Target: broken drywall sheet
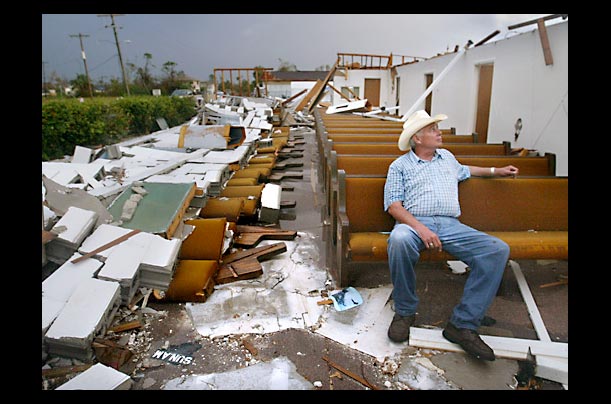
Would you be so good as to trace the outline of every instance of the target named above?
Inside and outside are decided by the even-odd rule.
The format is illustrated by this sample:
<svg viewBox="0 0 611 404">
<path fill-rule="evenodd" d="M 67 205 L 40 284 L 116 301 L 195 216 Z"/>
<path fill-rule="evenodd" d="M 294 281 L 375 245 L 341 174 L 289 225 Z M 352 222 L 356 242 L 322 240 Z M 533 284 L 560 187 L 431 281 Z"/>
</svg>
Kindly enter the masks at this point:
<svg viewBox="0 0 611 404">
<path fill-rule="evenodd" d="M 358 112 L 367 111 L 367 99 L 361 99 L 363 100 L 352 101 L 333 105 L 327 108 L 326 114 L 332 114 L 344 112 Z"/>
<path fill-rule="evenodd" d="M 114 221 L 113 217 L 104 206 L 99 199 L 85 191 L 77 189 L 72 189 L 61 185 L 43 175 L 41 180 L 46 191 L 44 199 L 47 205 L 53 212 L 59 216 L 63 216 L 70 207 L 77 207 L 97 213 L 98 217 L 94 227 L 98 226 L 105 223 L 110 223 Z"/>
<path fill-rule="evenodd" d="M 243 144 L 232 150 L 215 151 L 211 151 L 199 159 L 190 159 L 191 162 L 211 163 L 222 164 L 238 164 L 242 167 L 246 165 L 252 153 L 252 144 Z"/>
<path fill-rule="evenodd" d="M 66 302 L 80 282 L 86 279 L 93 278 L 103 264 L 101 261 L 91 258 L 83 260 L 75 264 L 69 261 L 83 256 L 79 253 L 74 253 L 65 263 L 58 268 L 42 282 L 42 298 L 51 297 L 59 301 Z"/>
<path fill-rule="evenodd" d="M 46 244 L 46 255 L 49 260 L 61 265 L 72 255 L 76 252 L 81 243 L 91 232 L 97 220 L 97 213 L 76 207 L 71 206 L 57 223 L 52 227 L 51 232 L 58 235 Z"/>
<path fill-rule="evenodd" d="M 129 238 L 141 240 L 149 245 L 141 260 L 140 268 L 140 286 L 163 290 L 167 290 L 175 269 L 175 263 L 182 244 L 182 240 L 178 238 L 166 239 L 158 235 L 145 232 L 141 232 Z M 130 232 L 132 230 L 113 225 L 105 224 L 99 227 L 88 237 L 82 243 L 79 251 L 83 254 L 93 251 L 102 246 Z M 116 245 L 99 252 L 94 257 L 104 261 L 112 252 L 118 246 Z"/>
<path fill-rule="evenodd" d="M 388 339 L 387 334 L 388 327 L 394 314 L 388 301 L 392 291 L 391 285 L 370 289 L 361 288 L 357 289 L 363 298 L 363 304 L 348 310 L 337 312 L 331 306 L 323 316 L 320 327 L 315 332 L 377 358 L 380 362 L 386 357 L 392 357 L 401 352 L 405 347 L 406 343 L 400 344 L 394 343 Z"/>
<path fill-rule="evenodd" d="M 224 125 L 191 125 L 186 128 L 183 135 L 179 140 L 178 147 L 182 147 L 194 149 L 204 148 L 205 149 L 227 149 L 228 142 L 224 135 L 226 129 Z"/>
<path fill-rule="evenodd" d="M 50 355 L 64 356 L 90 362 L 93 355 L 92 342 L 95 337 L 106 330 L 120 305 L 120 287 L 118 283 L 100 280 L 95 278 L 89 278 L 82 281 L 73 292 L 63 308 L 45 334 L 45 341 Z"/>
<path fill-rule="evenodd" d="M 137 152 L 139 156 L 138 158 L 125 156 L 118 160 L 110 161 L 105 166 L 105 171 L 110 172 L 114 169 L 118 169 L 125 170 L 125 174 L 120 183 L 115 180 L 113 180 L 111 185 L 89 190 L 89 194 L 99 198 L 104 207 L 111 204 L 119 193 L 136 181 L 143 180 L 153 175 L 167 173 L 178 167 L 190 159 L 203 156 L 208 151 L 203 149 L 193 151 L 192 153 L 183 153 L 158 150 L 151 151 L 151 148 L 137 147 L 135 148 L 122 148 L 122 152 L 125 153 L 129 150 Z"/>
<path fill-rule="evenodd" d="M 136 237 L 134 236 L 115 246 L 105 261 L 104 266 L 97 275 L 98 279 L 118 282 L 121 287 L 122 304 L 127 305 L 132 299 L 140 284 L 140 280 L 139 267 L 150 245 L 150 239 L 146 237 Z"/>
<path fill-rule="evenodd" d="M 77 145 L 76 144 L 75 148 L 71 161 L 71 163 L 87 164 L 90 162 L 93 151 L 92 149 Z"/>
<path fill-rule="evenodd" d="M 42 282 L 42 330 L 43 336 L 62 309 L 76 288 L 83 280 L 94 278 L 103 263 L 93 258 L 87 259 L 74 264 L 69 261 L 83 256 L 78 253 L 74 253 L 71 258 L 58 268 Z"/>
<path fill-rule="evenodd" d="M 70 163 L 58 161 L 42 162 L 42 174 L 47 177 L 60 184 L 65 186 L 74 185 L 88 185 L 82 181 L 84 178 L 93 179 L 96 181 L 102 180 L 104 173 L 104 165 L 107 160 L 99 159 L 89 163 Z"/>
<path fill-rule="evenodd" d="M 93 211 L 72 206 L 71 205 L 61 219 L 55 224 L 51 230 L 51 231 L 59 236 L 55 240 L 61 240 L 68 244 L 78 247 L 84 239 L 86 237 L 90 234 L 97 220 L 97 213 Z"/>
<path fill-rule="evenodd" d="M 57 387 L 56 390 L 129 390 L 134 382 L 128 375 L 102 363 L 97 363 L 63 384 Z"/>
</svg>

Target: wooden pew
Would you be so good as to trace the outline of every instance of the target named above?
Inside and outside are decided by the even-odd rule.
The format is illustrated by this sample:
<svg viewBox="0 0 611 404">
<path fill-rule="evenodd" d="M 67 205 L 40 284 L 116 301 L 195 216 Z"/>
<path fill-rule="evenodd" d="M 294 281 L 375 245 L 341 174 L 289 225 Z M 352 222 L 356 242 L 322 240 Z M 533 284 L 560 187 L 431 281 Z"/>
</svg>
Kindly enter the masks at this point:
<svg viewBox="0 0 611 404">
<path fill-rule="evenodd" d="M 325 139 L 330 139 L 336 142 L 398 142 L 400 134 L 388 134 L 384 133 L 368 134 L 341 134 L 329 133 L 325 136 L 323 136 L 323 142 Z M 443 143 L 478 143 L 478 138 L 476 132 L 469 135 L 442 135 Z"/>
<path fill-rule="evenodd" d="M 398 155 L 406 153 L 398 148 L 397 142 L 382 143 L 342 142 L 335 142 L 328 139 L 319 155 L 319 173 L 323 173 L 321 180 L 323 184 L 328 184 L 328 178 L 326 178 L 327 165 L 331 150 L 335 150 L 339 154 L 382 155 Z M 472 144 L 466 143 L 447 143 L 442 146 L 456 155 L 486 155 L 490 156 L 511 155 L 511 150 L 510 143 L 506 141 L 502 143 L 476 143 Z"/>
<path fill-rule="evenodd" d="M 314 116 L 318 115 L 319 120 L 327 129 L 338 128 L 384 128 L 388 127 L 401 128 L 403 127 L 404 122 L 400 121 L 396 121 L 386 120 L 375 117 L 364 117 L 359 115 L 349 114 L 327 114 L 323 111 L 315 111 Z M 443 134 L 456 134 L 456 128 L 454 127 L 441 129 Z"/>
<path fill-rule="evenodd" d="M 335 150 L 340 154 L 385 154 L 394 155 L 406 153 L 398 148 L 397 142 L 381 143 L 383 142 L 373 143 L 351 142 L 335 142 L 330 140 L 327 144 L 328 150 Z M 477 143 L 473 144 L 465 143 L 448 143 L 443 145 L 443 148 L 447 149 L 456 155 L 510 155 L 511 152 L 510 143 L 506 141 L 502 143 Z"/>
<path fill-rule="evenodd" d="M 335 221 L 330 217 L 333 213 L 333 201 L 337 196 L 332 194 L 337 192 L 337 170 L 342 169 L 347 175 L 386 175 L 389 166 L 399 155 L 390 156 L 382 155 L 339 155 L 332 149 L 324 177 L 324 203 L 321 210 L 321 220 L 327 226 L 323 235 L 323 240 L 327 240 L 335 229 L 330 225 Z M 513 165 L 519 168 L 520 176 L 555 176 L 556 170 L 556 156 L 552 153 L 547 153 L 542 156 L 519 156 L 515 155 L 503 156 L 455 156 L 459 162 L 466 165 L 502 167 L 508 165 Z"/>
<path fill-rule="evenodd" d="M 371 129 L 376 128 L 391 128 L 402 129 L 403 122 L 386 121 L 376 118 L 368 118 L 357 115 L 349 114 L 335 114 L 327 115 L 323 109 L 318 108 L 314 112 L 316 137 L 320 152 L 322 153 L 323 145 L 326 141 L 327 137 L 327 125 L 330 127 L 346 129 L 347 128 L 360 128 L 360 135 L 369 135 L 373 134 Z M 456 135 L 456 129 L 455 127 L 441 129 L 443 135 Z M 397 132 L 396 129 L 392 134 L 399 136 L 401 131 Z M 376 134 L 385 134 L 378 130 Z M 447 143 L 453 140 L 448 138 Z M 343 134 L 351 134 L 345 132 Z M 357 133 L 351 133 L 354 135 Z"/>
<path fill-rule="evenodd" d="M 545 153 L 544 155 L 530 156 L 505 155 L 501 156 L 465 155 L 457 155 L 456 158 L 461 164 L 468 165 L 488 167 L 503 167 L 509 165 L 516 166 L 519 170 L 519 176 L 556 176 L 556 155 L 553 153 Z M 329 161 L 328 169 L 331 170 L 343 169 L 347 174 L 379 174 L 386 175 L 389 165 L 401 155 L 372 155 L 338 154 L 332 149 Z"/>
<path fill-rule="evenodd" d="M 460 220 L 466 224 L 500 238 L 510 245 L 510 260 L 551 259 L 568 260 L 568 177 L 542 177 L 494 178 L 481 178 L 473 177 L 459 184 L 459 197 L 462 213 Z M 383 199 L 385 176 L 346 175 L 343 170 L 338 170 L 338 197 L 335 207 L 336 233 L 326 242 L 331 244 L 332 253 L 330 270 L 340 288 L 350 284 L 355 270 L 362 267 L 362 263 L 387 265 L 387 238 L 394 225 L 394 220 L 383 208 Z M 443 261 L 457 259 L 446 252 L 426 250 L 421 253 L 420 261 Z"/>
</svg>

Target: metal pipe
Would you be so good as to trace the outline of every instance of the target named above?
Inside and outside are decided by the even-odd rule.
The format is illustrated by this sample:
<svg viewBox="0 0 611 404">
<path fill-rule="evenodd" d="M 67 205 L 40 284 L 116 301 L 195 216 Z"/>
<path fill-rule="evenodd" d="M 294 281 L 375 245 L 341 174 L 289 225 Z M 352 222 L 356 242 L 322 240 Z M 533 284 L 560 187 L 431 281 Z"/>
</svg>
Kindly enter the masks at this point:
<svg viewBox="0 0 611 404">
<path fill-rule="evenodd" d="M 439 83 L 444 77 L 447 73 L 456 63 L 462 56 L 465 52 L 468 47 L 472 44 L 472 41 L 468 41 L 467 45 L 463 48 L 459 50 L 457 54 L 444 69 L 438 76 L 429 86 L 425 91 L 402 117 L 401 121 L 405 122 L 409 117 L 425 99 Z"/>
</svg>

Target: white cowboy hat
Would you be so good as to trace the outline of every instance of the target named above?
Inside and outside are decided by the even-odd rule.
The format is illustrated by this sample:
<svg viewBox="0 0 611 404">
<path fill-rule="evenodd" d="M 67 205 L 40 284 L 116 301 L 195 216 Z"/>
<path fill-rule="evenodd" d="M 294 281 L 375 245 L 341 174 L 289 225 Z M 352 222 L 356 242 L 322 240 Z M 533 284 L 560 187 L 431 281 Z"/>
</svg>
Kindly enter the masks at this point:
<svg viewBox="0 0 611 404">
<path fill-rule="evenodd" d="M 418 110 L 411 115 L 405 122 L 403 126 L 403 130 L 398 141 L 398 146 L 400 150 L 405 151 L 409 149 L 410 147 L 409 143 L 412 136 L 421 129 L 433 123 L 439 122 L 448 118 L 446 114 L 438 114 L 431 118 L 425 110 Z"/>
</svg>

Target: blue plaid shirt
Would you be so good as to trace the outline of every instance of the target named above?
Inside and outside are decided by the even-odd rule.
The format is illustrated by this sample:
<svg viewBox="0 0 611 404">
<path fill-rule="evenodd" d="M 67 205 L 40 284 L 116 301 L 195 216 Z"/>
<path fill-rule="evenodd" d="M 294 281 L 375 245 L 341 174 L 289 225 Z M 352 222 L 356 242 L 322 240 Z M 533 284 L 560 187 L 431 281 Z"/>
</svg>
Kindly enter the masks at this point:
<svg viewBox="0 0 611 404">
<path fill-rule="evenodd" d="M 384 209 L 387 210 L 394 201 L 401 201 L 404 208 L 414 216 L 444 216 L 459 217 L 461 213 L 458 196 L 458 183 L 470 177 L 470 171 L 468 167 L 459 163 L 453 154 L 445 149 L 437 149 L 435 154 L 431 161 L 422 160 L 413 152 L 409 152 L 396 159 L 389 167 L 384 192 Z"/>
</svg>

